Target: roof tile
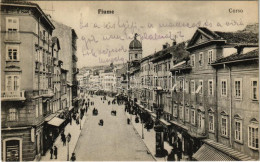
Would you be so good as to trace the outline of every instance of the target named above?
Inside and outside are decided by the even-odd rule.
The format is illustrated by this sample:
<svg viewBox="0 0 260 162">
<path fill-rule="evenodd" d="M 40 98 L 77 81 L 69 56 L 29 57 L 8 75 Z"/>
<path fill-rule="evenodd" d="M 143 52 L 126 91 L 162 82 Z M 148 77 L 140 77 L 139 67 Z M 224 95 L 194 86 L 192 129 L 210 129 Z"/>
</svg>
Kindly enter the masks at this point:
<svg viewBox="0 0 260 162">
<path fill-rule="evenodd" d="M 257 49 L 252 51 L 251 51 L 244 54 L 239 54 L 235 53 L 229 56 L 222 58 L 221 58 L 213 63 L 213 64 L 226 62 L 235 61 L 241 60 L 254 58 L 258 58 L 259 56 L 259 49 Z"/>
</svg>

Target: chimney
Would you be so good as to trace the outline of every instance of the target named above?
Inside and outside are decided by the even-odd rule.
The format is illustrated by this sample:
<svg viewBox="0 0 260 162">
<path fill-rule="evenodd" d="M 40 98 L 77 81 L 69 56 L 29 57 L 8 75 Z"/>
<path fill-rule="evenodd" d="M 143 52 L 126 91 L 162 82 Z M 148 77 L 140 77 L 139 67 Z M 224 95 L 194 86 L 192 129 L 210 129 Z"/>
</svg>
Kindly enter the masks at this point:
<svg viewBox="0 0 260 162">
<path fill-rule="evenodd" d="M 175 46 L 177 44 L 175 40 L 174 40 L 172 44 L 172 46 Z"/>
<path fill-rule="evenodd" d="M 167 41 L 163 46 L 163 49 L 165 49 L 169 47 L 170 47 L 170 45 Z"/>
<path fill-rule="evenodd" d="M 163 49 L 166 49 L 167 47 L 167 45 L 165 43 L 163 46 Z"/>
<path fill-rule="evenodd" d="M 243 51 L 244 47 L 238 46 L 237 48 L 236 46 L 237 52 L 238 55 L 243 54 Z"/>
</svg>

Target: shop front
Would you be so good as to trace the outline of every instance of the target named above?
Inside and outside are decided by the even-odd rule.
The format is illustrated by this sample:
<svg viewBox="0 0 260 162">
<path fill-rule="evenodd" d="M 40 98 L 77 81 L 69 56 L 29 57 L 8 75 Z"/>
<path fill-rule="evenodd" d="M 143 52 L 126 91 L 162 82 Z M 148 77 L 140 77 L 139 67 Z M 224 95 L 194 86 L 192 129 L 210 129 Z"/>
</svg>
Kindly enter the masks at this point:
<svg viewBox="0 0 260 162">
<path fill-rule="evenodd" d="M 51 130 L 50 126 L 48 124 L 49 121 L 53 119 L 56 115 L 57 114 L 50 114 L 49 116 L 45 118 L 45 122 L 43 126 L 43 134 L 44 138 L 43 143 L 43 154 L 45 154 L 48 149 L 52 146 L 54 141 L 54 137 Z"/>
<path fill-rule="evenodd" d="M 59 134 L 65 126 L 65 120 L 57 117 L 52 118 L 50 121 L 48 121 L 46 126 L 48 130 L 46 133 L 48 136 L 49 141 L 48 146 L 51 146 L 55 140 L 59 135 Z"/>
<path fill-rule="evenodd" d="M 171 123 L 171 129 L 169 132 L 169 144 L 173 146 L 174 152 L 178 160 L 188 160 L 188 157 L 187 157 L 189 150 L 190 146 L 189 148 L 190 143 L 188 133 L 187 135 L 188 127 L 182 124 L 177 122 L 177 121 L 172 120 L 168 121 Z"/>
<path fill-rule="evenodd" d="M 164 141 L 168 141 L 166 142 L 170 143 L 169 140 L 170 142 L 170 137 L 171 127 L 171 123 L 170 123 L 163 119 L 160 119 L 160 123 L 163 127 L 164 136 L 163 137 Z"/>
<path fill-rule="evenodd" d="M 3 140 L 3 148 L 2 146 L 3 152 L 3 161 L 22 161 L 22 147 L 23 139 L 19 137 L 12 137 L 4 139 Z"/>
</svg>

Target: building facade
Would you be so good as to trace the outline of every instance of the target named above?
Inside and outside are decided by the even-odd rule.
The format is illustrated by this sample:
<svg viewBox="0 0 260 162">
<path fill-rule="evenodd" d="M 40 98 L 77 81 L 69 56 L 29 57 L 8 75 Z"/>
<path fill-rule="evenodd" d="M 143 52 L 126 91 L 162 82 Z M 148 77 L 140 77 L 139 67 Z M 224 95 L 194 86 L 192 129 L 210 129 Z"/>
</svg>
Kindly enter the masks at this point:
<svg viewBox="0 0 260 162">
<path fill-rule="evenodd" d="M 62 55 L 59 37 L 52 35 L 55 27 L 51 20 L 46 15 L 37 4 L 26 2 L 3 2 L 1 5 L 1 13 L 2 17 L 1 22 L 1 40 L 2 51 L 1 60 L 1 73 L 3 77 L 1 77 L 1 116 L 2 120 L 1 124 L 2 132 L 1 136 L 2 140 L 2 161 L 28 161 L 39 160 L 41 156 L 46 152 L 53 143 L 55 139 L 64 125 L 66 117 L 65 115 L 68 107 L 71 103 L 72 97 L 70 88 L 72 84 L 67 82 L 69 71 L 65 69 L 65 65 L 61 58 Z M 70 44 L 75 46 L 76 34 L 71 29 L 72 40 Z M 72 51 L 71 58 L 68 62 L 73 62 L 73 68 L 75 64 L 72 60 L 76 50 L 76 46 Z M 74 77 L 78 70 L 76 69 L 73 74 Z"/>
<path fill-rule="evenodd" d="M 79 73 L 79 69 L 77 67 L 77 60 L 78 62 L 77 53 L 77 44 L 76 39 L 77 41 L 77 35 L 75 31 L 75 30 L 68 26 L 51 19 L 52 24 L 53 23 L 56 28 L 53 32 L 53 36 L 59 38 L 60 50 L 60 55 L 59 57 L 62 62 L 63 75 L 67 70 L 66 75 L 66 82 L 62 83 L 65 84 L 62 86 L 67 86 L 66 88 L 64 87 L 65 92 L 63 92 L 63 96 L 68 99 L 67 100 L 63 99 L 63 104 L 62 106 L 67 108 L 70 110 L 74 108 L 75 104 L 76 101 L 77 103 L 77 92 L 79 83 L 77 79 L 77 74 Z"/>
<path fill-rule="evenodd" d="M 175 147 L 175 152 L 179 154 L 180 159 L 189 160 L 218 160 L 217 155 L 227 160 L 250 160 L 259 158 L 258 133 L 259 113 L 258 90 L 258 37 L 256 33 L 246 31 L 246 30 L 234 32 L 223 32 L 213 31 L 202 27 L 197 29 L 190 41 L 179 43 L 173 42 L 172 46 L 165 44 L 162 50 L 143 58 L 137 53 L 137 57 L 133 54 L 138 46 L 141 51 L 141 45 L 136 38 L 129 44 L 129 72 L 125 76 L 129 76 L 130 84 L 128 93 L 131 101 L 140 105 L 139 109 L 148 113 L 153 117 L 153 119 L 157 118 L 164 127 L 164 140 L 168 142 Z M 206 157 L 205 150 L 216 156 Z M 179 138 L 181 142 L 176 147 L 174 145 Z M 151 91 L 153 97 L 149 98 Z M 153 88 L 152 92 L 149 87 Z"/>
<path fill-rule="evenodd" d="M 2 132 L 2 160 L 7 161 L 29 161 L 33 160 L 39 155 L 43 153 L 44 130 L 43 130 L 45 119 L 51 112 L 52 108 L 53 85 L 52 81 L 53 75 L 53 61 L 52 40 L 52 33 L 55 27 L 43 12 L 38 5 L 31 3 L 23 3 L 19 4 L 6 2 L 1 4 L 1 32 L 1 44 L 2 48 L 1 63 L 1 87 L 2 91 L 1 96 L 1 116 L 2 120 L 1 124 Z"/>
</svg>

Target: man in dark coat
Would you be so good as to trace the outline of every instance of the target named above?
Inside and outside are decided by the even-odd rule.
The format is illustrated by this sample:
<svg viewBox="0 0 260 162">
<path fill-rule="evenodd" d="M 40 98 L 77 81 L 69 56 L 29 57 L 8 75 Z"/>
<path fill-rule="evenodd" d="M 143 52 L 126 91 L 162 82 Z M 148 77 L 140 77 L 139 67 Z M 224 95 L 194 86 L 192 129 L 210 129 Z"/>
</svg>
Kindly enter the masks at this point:
<svg viewBox="0 0 260 162">
<path fill-rule="evenodd" d="M 53 155 L 53 147 L 51 147 L 50 150 L 50 159 L 54 158 L 52 157 Z"/>
<path fill-rule="evenodd" d="M 61 137 L 63 144 L 63 146 L 66 146 L 66 137 L 64 133 L 63 133 Z"/>
<path fill-rule="evenodd" d="M 55 145 L 54 148 L 54 153 L 55 159 L 57 159 L 58 151 L 57 147 Z"/>
<path fill-rule="evenodd" d="M 77 160 L 76 159 L 75 153 L 72 153 L 71 159 L 70 159 L 72 162 Z"/>
<path fill-rule="evenodd" d="M 167 161 L 175 161 L 175 156 L 173 148 L 167 158 Z"/>
<path fill-rule="evenodd" d="M 72 116 L 70 114 L 69 119 L 70 125 L 72 125 Z"/>
</svg>

